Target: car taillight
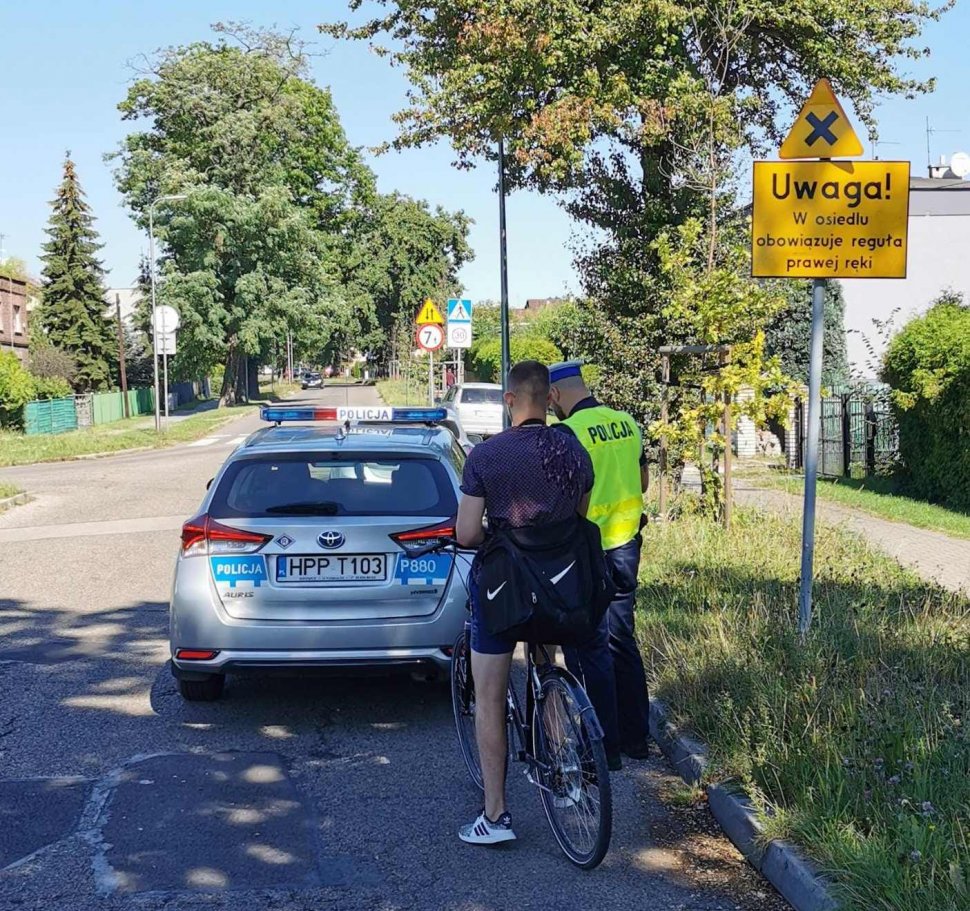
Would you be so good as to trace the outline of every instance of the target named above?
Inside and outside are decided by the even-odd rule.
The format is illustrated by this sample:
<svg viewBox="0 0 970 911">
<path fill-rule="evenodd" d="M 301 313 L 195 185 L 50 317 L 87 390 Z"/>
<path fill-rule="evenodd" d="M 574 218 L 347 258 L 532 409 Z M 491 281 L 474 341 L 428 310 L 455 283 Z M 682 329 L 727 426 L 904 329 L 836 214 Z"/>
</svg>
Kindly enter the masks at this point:
<svg viewBox="0 0 970 911">
<path fill-rule="evenodd" d="M 177 649 L 175 656 L 177 660 L 211 660 L 219 654 L 219 650 L 191 649 Z"/>
<path fill-rule="evenodd" d="M 272 539 L 272 535 L 233 528 L 219 523 L 205 513 L 190 520 L 183 525 L 181 536 L 182 544 L 182 552 L 184 556 L 215 554 L 243 554 L 256 552 Z"/>
<path fill-rule="evenodd" d="M 404 548 L 411 547 L 420 547 L 454 538 L 455 534 L 455 526 L 451 524 L 440 524 L 422 528 L 403 531 L 389 535 L 393 541 Z"/>
</svg>

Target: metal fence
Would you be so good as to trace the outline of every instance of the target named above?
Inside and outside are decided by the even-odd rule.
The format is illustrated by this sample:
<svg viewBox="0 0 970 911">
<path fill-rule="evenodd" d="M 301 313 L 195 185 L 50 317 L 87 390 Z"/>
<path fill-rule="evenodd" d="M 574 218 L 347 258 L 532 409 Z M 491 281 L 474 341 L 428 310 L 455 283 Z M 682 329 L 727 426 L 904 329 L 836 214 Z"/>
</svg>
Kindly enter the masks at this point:
<svg viewBox="0 0 970 911">
<path fill-rule="evenodd" d="M 124 399 L 121 392 L 84 394 L 56 399 L 31 402 L 24 407 L 24 431 L 26 435 L 62 433 L 84 427 L 114 422 L 124 418 Z M 154 411 L 154 394 L 151 388 L 128 389 L 129 416 L 134 416 L 150 414 Z"/>
<path fill-rule="evenodd" d="M 78 425 L 76 411 L 73 396 L 62 398 L 31 402 L 24 406 L 24 428 L 26 434 L 51 434 L 60 433 L 76 429 Z"/>
<path fill-rule="evenodd" d="M 95 393 L 91 397 L 92 423 L 96 425 L 114 422 L 125 418 L 124 397 L 120 391 L 104 393 Z M 153 389 L 149 388 L 132 389 L 127 391 L 128 405 L 128 416 L 138 416 L 152 413 L 154 409 Z"/>
<path fill-rule="evenodd" d="M 860 477 L 891 474 L 898 465 L 899 459 L 898 427 L 891 410 L 888 387 L 873 385 L 844 388 L 822 399 L 819 451 L 819 475 L 827 477 Z M 795 411 L 795 423 L 801 444 L 796 467 L 803 467 L 805 441 L 807 430 L 807 402 L 798 402 Z"/>
</svg>

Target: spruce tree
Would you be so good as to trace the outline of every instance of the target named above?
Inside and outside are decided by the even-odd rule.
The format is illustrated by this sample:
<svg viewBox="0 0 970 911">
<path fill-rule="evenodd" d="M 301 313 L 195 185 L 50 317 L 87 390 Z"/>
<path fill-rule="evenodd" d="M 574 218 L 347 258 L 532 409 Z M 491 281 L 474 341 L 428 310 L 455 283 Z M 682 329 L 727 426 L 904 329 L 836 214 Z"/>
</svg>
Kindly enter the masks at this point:
<svg viewBox="0 0 970 911">
<path fill-rule="evenodd" d="M 40 324 L 51 345 L 71 354 L 78 369 L 72 381 L 77 392 L 97 391 L 109 387 L 114 375 L 114 364 L 117 358 L 117 340 L 106 311 L 103 267 L 95 255 L 101 247 L 93 224 L 94 220 L 76 175 L 75 168 L 68 152 L 65 161 L 63 179 L 52 202 L 52 214 L 46 232 L 51 239 L 44 244 L 43 301 L 39 311 Z"/>
</svg>

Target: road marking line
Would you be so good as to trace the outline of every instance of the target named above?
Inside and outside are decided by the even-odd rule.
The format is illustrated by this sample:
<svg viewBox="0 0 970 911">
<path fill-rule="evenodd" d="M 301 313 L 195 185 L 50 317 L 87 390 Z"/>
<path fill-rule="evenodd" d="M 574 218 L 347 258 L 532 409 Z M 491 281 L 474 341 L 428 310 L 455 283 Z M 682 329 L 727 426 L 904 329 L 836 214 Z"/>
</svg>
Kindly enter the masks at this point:
<svg viewBox="0 0 970 911">
<path fill-rule="evenodd" d="M 191 447 L 199 447 L 211 445 L 219 441 L 222 438 L 218 436 L 210 436 L 212 437 L 207 437 L 188 444 Z"/>
<path fill-rule="evenodd" d="M 235 447 L 240 445 L 248 438 L 249 434 L 243 434 L 228 441 L 228 444 Z"/>
</svg>

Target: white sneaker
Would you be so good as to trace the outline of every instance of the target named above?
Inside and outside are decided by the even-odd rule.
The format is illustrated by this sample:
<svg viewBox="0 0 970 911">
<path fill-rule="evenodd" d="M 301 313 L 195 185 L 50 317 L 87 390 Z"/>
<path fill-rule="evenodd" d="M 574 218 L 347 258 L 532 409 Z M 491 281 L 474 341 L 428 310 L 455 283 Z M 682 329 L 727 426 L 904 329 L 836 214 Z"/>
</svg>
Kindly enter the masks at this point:
<svg viewBox="0 0 970 911">
<path fill-rule="evenodd" d="M 494 822 L 489 820 L 483 810 L 474 822 L 459 829 L 459 837 L 462 841 L 471 844 L 488 845 L 515 840 L 516 836 L 512 828 L 511 813 L 505 812 Z"/>
</svg>

